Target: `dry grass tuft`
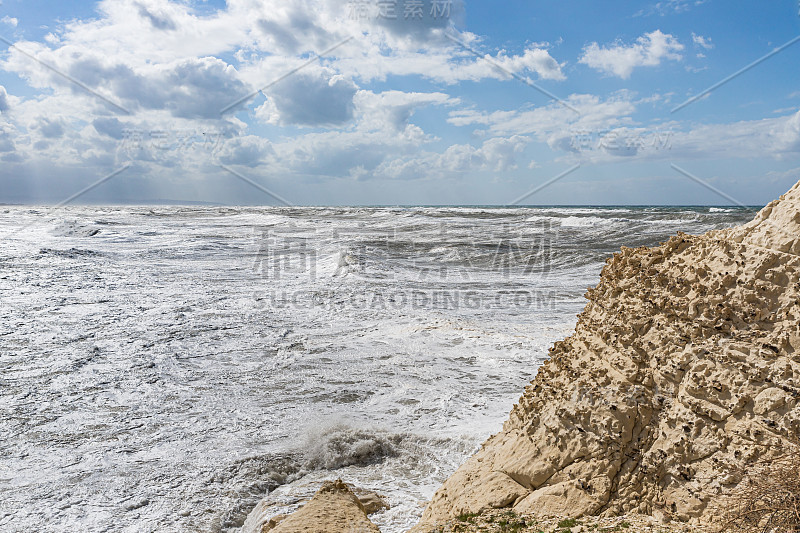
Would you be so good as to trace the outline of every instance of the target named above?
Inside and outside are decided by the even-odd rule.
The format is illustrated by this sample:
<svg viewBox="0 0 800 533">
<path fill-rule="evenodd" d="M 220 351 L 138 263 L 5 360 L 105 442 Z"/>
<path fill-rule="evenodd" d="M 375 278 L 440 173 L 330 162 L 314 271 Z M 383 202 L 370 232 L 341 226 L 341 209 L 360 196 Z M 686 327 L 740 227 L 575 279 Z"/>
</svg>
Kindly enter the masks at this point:
<svg viewBox="0 0 800 533">
<path fill-rule="evenodd" d="M 779 456 L 758 463 L 750 469 L 743 469 L 739 472 L 742 480 L 733 491 L 719 502 L 718 508 L 723 526 L 718 531 L 728 533 L 800 533 L 800 442 L 793 440 Z"/>
</svg>

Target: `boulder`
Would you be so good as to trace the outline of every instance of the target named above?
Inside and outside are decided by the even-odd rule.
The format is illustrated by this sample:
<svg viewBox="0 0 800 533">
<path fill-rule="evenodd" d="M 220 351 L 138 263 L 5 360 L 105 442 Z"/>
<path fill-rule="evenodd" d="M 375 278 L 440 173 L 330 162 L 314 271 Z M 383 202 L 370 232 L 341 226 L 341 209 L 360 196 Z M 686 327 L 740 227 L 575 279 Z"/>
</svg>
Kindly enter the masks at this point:
<svg viewBox="0 0 800 533">
<path fill-rule="evenodd" d="M 348 485 L 340 480 L 325 482 L 311 500 L 295 512 L 277 521 L 273 519 L 263 526 L 262 533 L 379 533 L 378 527 L 369 520 L 364 506 Z"/>
</svg>

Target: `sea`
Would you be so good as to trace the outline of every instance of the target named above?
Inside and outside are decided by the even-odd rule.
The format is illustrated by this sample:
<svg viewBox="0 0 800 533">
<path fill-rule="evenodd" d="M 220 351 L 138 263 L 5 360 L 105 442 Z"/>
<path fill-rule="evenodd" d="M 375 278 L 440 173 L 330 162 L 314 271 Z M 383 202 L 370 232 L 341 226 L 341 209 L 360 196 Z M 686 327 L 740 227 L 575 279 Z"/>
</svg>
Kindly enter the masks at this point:
<svg viewBox="0 0 800 533">
<path fill-rule="evenodd" d="M 596 284 L 606 259 L 623 247 L 654 246 L 680 231 L 693 234 L 740 224 L 754 217 L 753 209 L 714 207 L 129 207 L 0 207 L 0 532 L 251 532 L 263 518 L 292 511 L 317 490 L 322 481 L 337 478 L 383 496 L 391 507 L 370 517 L 386 533 L 405 531 L 416 522 L 437 487 L 490 435 L 496 433 L 555 342 L 571 334 L 587 288 Z"/>
</svg>

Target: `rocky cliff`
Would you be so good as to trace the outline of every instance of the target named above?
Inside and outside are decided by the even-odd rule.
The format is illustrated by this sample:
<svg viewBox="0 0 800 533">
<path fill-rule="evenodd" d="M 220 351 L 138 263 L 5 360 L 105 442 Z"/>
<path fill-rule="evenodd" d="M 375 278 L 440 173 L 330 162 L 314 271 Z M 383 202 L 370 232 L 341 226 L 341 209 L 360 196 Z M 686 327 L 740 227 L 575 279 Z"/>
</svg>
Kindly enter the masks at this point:
<svg viewBox="0 0 800 533">
<path fill-rule="evenodd" d="M 626 513 L 665 514 L 683 520 L 706 518 L 712 513 L 709 503 L 720 493 L 739 482 L 735 468 L 778 453 L 788 437 L 800 431 L 800 191 L 800 184 L 761 211 L 751 224 L 698 236 L 680 234 L 656 248 L 624 249 L 608 260 L 598 285 L 587 293 L 588 302 L 571 337 L 555 344 L 548 360 L 512 411 L 501 432 L 489 439 L 436 493 L 416 530 L 425 532 L 455 516 L 495 508 L 510 508 L 519 513 L 571 516 Z"/>
<path fill-rule="evenodd" d="M 349 486 L 340 480 L 325 482 L 312 499 L 297 511 L 287 517 L 276 517 L 261 526 L 261 533 L 379 533 L 379 529 L 369 519 L 367 515 L 369 511 L 364 504 L 354 493 Z"/>
</svg>

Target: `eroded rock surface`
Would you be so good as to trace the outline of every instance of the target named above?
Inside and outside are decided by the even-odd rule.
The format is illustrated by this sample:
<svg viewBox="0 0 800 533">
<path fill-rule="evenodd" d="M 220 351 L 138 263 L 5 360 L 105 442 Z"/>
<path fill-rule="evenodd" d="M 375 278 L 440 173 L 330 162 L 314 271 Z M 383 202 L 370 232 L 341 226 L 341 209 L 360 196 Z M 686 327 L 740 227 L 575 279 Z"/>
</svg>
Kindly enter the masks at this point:
<svg viewBox="0 0 800 533">
<path fill-rule="evenodd" d="M 277 521 L 273 519 L 263 526 L 262 532 L 279 533 L 355 533 L 379 533 L 378 527 L 369 520 L 364 506 L 348 486 L 340 480 L 330 482 L 326 482 L 309 502 L 292 514 Z"/>
<path fill-rule="evenodd" d="M 725 488 L 738 483 L 731 467 L 779 453 L 786 436 L 800 431 L 800 388 L 800 183 L 780 199 L 770 204 L 748 225 L 698 236 L 679 234 L 657 248 L 624 249 L 606 262 L 599 285 L 587 293 L 588 302 L 572 336 L 553 345 L 549 358 L 512 411 L 501 432 L 489 439 L 436 493 L 416 531 L 425 531 L 456 516 L 494 508 L 513 508 L 515 512 L 543 515 L 614 515 L 623 513 L 666 514 L 682 520 L 708 516 L 709 502 Z"/>
</svg>

